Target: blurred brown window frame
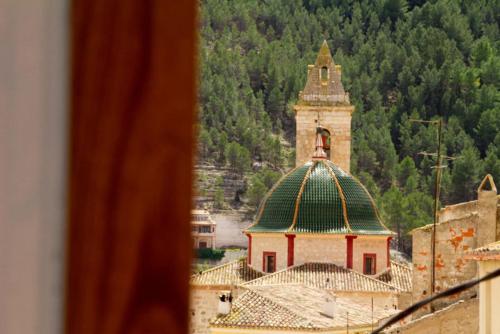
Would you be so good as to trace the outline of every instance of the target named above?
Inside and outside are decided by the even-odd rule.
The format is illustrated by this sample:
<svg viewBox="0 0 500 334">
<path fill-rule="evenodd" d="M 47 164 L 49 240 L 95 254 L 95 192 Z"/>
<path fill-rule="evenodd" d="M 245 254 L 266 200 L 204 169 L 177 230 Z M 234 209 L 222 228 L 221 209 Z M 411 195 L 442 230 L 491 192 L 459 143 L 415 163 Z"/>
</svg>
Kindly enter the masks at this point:
<svg viewBox="0 0 500 334">
<path fill-rule="evenodd" d="M 71 5 L 71 102 L 68 237 L 66 288 L 65 332 L 73 334 L 113 333 L 187 333 L 188 315 L 188 285 L 191 259 L 190 218 L 194 109 L 196 94 L 195 82 L 196 64 L 196 15 L 197 3 L 192 1 L 94 0 L 74 0 Z"/>
</svg>

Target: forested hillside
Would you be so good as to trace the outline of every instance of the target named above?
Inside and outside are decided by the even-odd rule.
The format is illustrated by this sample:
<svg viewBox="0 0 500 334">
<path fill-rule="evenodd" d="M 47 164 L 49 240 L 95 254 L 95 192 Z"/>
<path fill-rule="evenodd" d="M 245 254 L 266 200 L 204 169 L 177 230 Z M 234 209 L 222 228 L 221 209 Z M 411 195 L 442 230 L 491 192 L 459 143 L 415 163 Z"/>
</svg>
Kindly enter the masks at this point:
<svg viewBox="0 0 500 334">
<path fill-rule="evenodd" d="M 254 206 L 281 173 L 294 163 L 294 117 L 292 107 L 305 83 L 308 64 L 313 63 L 323 39 L 327 40 L 336 63 L 342 65 L 343 84 L 356 108 L 352 121 L 353 137 L 352 173 L 358 176 L 374 196 L 386 222 L 394 230 L 400 230 L 403 235 L 412 228 L 432 222 L 433 157 L 419 155 L 419 151 L 436 152 L 436 127 L 408 121 L 412 119 L 430 120 L 440 116 L 445 120 L 443 154 L 455 157 L 443 171 L 441 199 L 443 205 L 474 199 L 477 185 L 486 173 L 491 173 L 500 185 L 500 1 L 414 1 L 392 0 L 359 1 L 345 0 L 267 0 L 202 0 L 200 6 L 200 91 L 199 161 L 229 166 L 249 179 L 245 198 Z M 408 242 L 399 246 L 407 248 Z"/>
</svg>

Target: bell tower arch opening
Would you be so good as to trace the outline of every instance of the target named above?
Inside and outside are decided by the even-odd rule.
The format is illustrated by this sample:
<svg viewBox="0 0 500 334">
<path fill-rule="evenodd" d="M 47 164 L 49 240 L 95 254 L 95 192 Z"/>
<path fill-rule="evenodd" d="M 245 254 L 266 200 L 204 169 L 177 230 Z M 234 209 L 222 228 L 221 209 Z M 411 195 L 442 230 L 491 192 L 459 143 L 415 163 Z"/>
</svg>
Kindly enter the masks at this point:
<svg viewBox="0 0 500 334">
<path fill-rule="evenodd" d="M 330 154 L 331 138 L 330 131 L 327 129 L 323 127 L 320 128 L 320 133 L 322 140 L 323 145 L 323 149 L 327 155 L 327 159 L 330 159 Z"/>
</svg>

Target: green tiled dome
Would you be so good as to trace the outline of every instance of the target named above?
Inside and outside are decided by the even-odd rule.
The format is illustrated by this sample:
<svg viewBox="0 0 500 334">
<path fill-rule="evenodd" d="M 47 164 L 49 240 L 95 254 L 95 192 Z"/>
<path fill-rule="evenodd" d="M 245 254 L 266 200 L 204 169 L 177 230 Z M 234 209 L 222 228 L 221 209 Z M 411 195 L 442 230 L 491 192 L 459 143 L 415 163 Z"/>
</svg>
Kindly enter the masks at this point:
<svg viewBox="0 0 500 334">
<path fill-rule="evenodd" d="M 382 223 L 372 198 L 359 181 L 338 167 L 328 160 L 313 160 L 293 170 L 279 180 L 263 201 L 258 211 L 256 222 L 246 231 L 251 232 L 276 232 L 309 233 L 358 234 L 381 234 L 386 235 L 393 234 Z"/>
</svg>

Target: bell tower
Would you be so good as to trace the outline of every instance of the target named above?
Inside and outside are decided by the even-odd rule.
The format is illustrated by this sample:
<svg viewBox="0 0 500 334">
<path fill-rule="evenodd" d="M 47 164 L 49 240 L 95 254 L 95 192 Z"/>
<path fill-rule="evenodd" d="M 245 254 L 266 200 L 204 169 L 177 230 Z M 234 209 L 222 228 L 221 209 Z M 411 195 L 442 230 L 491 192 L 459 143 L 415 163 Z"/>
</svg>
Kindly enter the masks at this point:
<svg viewBox="0 0 500 334">
<path fill-rule="evenodd" d="M 299 100 L 294 107 L 296 123 L 296 166 L 300 165 L 308 161 L 314 152 L 315 129 L 320 126 L 320 131 L 323 141 L 323 147 L 329 159 L 346 172 L 350 172 L 351 138 L 351 117 L 354 107 L 350 103 L 348 94 L 344 90 L 341 80 L 341 66 L 335 64 L 325 39 L 321 47 L 314 65 L 308 65 L 307 81 L 304 90 L 299 93 Z"/>
</svg>

